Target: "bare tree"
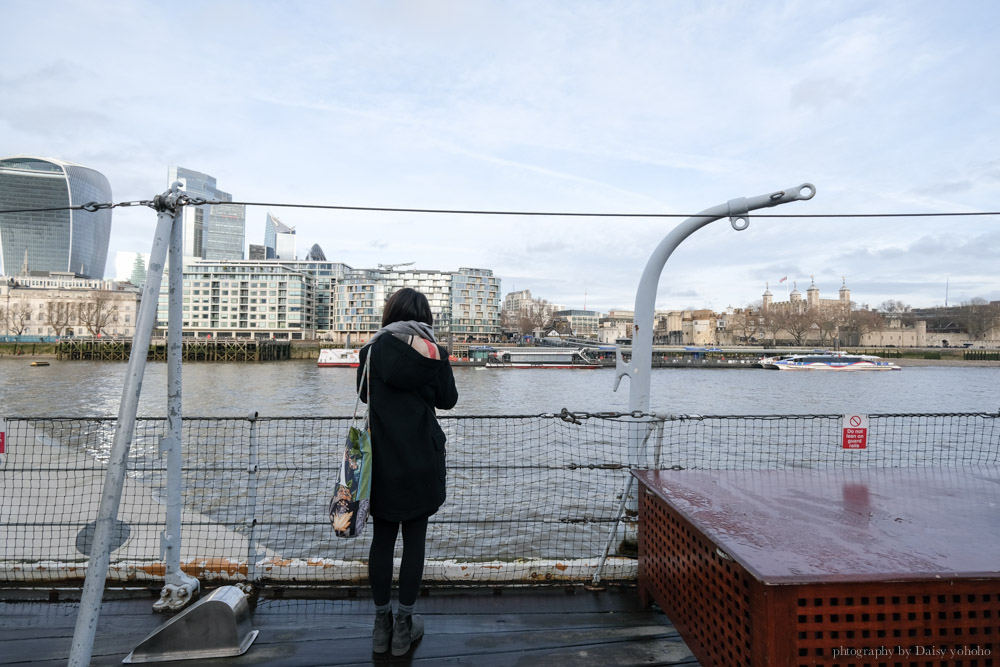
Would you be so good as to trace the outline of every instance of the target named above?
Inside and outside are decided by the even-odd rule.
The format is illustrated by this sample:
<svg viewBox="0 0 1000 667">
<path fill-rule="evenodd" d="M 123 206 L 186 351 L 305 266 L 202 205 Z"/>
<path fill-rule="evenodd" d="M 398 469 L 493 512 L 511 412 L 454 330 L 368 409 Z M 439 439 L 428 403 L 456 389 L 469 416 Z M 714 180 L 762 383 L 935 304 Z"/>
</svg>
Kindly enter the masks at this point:
<svg viewBox="0 0 1000 667">
<path fill-rule="evenodd" d="M 6 327 L 9 332 L 16 336 L 22 335 L 25 331 L 31 319 L 31 306 L 24 298 L 14 298 L 7 309 L 5 320 Z"/>
<path fill-rule="evenodd" d="M 858 310 L 854 309 L 852 301 L 852 308 L 848 313 L 844 324 L 841 328 L 841 343 L 845 345 L 856 346 L 860 344 L 861 338 L 864 334 L 884 328 L 885 320 L 878 312 L 866 309 Z"/>
<path fill-rule="evenodd" d="M 903 303 L 902 301 L 890 299 L 890 300 L 885 301 L 876 308 L 877 311 L 886 314 L 902 314 L 910 311 L 911 307 L 907 304 Z"/>
<path fill-rule="evenodd" d="M 814 315 L 813 321 L 817 329 L 820 339 L 820 343 L 825 345 L 828 342 L 832 342 L 843 321 L 843 319 L 837 311 L 832 309 L 825 309 Z"/>
<path fill-rule="evenodd" d="M 56 336 L 62 336 L 63 332 L 69 326 L 72 307 L 70 303 L 63 301 L 49 301 L 46 305 L 43 315 L 45 324 L 53 329 Z"/>
<path fill-rule="evenodd" d="M 79 318 L 81 322 L 93 336 L 100 336 L 108 325 L 117 319 L 117 305 L 113 304 L 111 300 L 104 296 L 95 293 L 91 298 L 79 304 Z"/>
<path fill-rule="evenodd" d="M 735 312 L 728 319 L 730 325 L 730 329 L 737 337 L 739 342 L 749 344 L 757 335 L 761 331 L 762 325 L 762 319 L 760 311 L 749 305 L 739 311 Z"/>
<path fill-rule="evenodd" d="M 801 346 L 806 341 L 814 323 L 813 317 L 809 314 L 805 312 L 790 312 L 784 314 L 778 318 L 780 323 L 780 328 L 788 332 L 795 344 Z"/>
<path fill-rule="evenodd" d="M 965 328 L 970 338 L 975 339 L 979 338 L 996 325 L 1000 316 L 1000 304 L 992 303 L 980 297 L 976 297 L 960 304 L 957 319 Z"/>
</svg>

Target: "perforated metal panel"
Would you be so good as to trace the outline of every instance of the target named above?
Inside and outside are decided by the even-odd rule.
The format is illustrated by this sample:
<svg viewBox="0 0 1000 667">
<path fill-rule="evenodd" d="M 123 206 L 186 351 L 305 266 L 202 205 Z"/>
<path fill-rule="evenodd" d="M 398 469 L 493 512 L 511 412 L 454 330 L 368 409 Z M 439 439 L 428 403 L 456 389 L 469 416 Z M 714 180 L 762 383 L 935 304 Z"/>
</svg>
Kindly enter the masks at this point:
<svg viewBox="0 0 1000 667">
<path fill-rule="evenodd" d="M 1000 667 L 1000 578 L 948 579 L 933 576 L 905 581 L 832 581 L 768 585 L 755 578 L 665 501 L 640 482 L 639 583 L 643 596 L 655 598 L 702 665 L 769 667 L 777 666 L 878 667 Z"/>
<path fill-rule="evenodd" d="M 639 568 L 640 587 L 650 592 L 684 638 L 695 655 L 703 665 L 752 665 L 752 621 L 751 578 L 739 564 L 720 555 L 715 546 L 694 529 L 663 501 L 644 489 L 640 500 Z"/>
<path fill-rule="evenodd" d="M 794 586 L 795 631 L 790 659 L 797 665 L 935 665 L 991 666 L 1000 664 L 1000 583 L 995 580 L 976 581 L 940 581 Z"/>
</svg>

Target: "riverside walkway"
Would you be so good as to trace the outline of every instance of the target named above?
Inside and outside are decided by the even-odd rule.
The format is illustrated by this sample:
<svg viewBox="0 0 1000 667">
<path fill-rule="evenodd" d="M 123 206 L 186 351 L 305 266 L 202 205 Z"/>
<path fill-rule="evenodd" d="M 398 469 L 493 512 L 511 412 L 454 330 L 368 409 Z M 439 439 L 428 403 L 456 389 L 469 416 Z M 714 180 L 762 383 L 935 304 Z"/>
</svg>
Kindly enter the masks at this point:
<svg viewBox="0 0 1000 667">
<path fill-rule="evenodd" d="M 587 666 L 639 665 L 694 666 L 699 664 L 660 609 L 640 607 L 637 591 L 631 587 L 610 587 L 603 591 L 589 591 L 581 587 L 536 589 L 429 589 L 417 602 L 417 611 L 426 619 L 426 636 L 404 657 L 371 654 L 372 604 L 370 598 L 310 599 L 262 596 L 252 615 L 253 627 L 261 632 L 246 654 L 233 658 L 163 663 L 204 667 L 258 665 L 315 667 L 325 665 L 397 664 L 502 666 L 506 665 Z M 79 604 L 74 601 L 47 601 L 51 598 L 78 597 L 78 591 L 0 590 L 0 665 L 66 665 Z M 150 612 L 152 598 L 149 592 L 124 593 L 111 590 L 105 594 L 91 665 L 117 665 L 150 633 L 167 620 L 166 616 Z M 313 596 L 324 592 L 313 588 Z"/>
</svg>

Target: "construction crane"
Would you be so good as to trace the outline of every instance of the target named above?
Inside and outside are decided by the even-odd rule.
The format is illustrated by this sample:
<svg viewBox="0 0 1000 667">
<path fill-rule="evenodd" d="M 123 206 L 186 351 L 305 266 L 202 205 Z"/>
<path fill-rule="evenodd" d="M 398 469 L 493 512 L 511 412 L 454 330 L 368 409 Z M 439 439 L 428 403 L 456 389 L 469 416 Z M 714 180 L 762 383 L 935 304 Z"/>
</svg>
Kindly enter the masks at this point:
<svg viewBox="0 0 1000 667">
<path fill-rule="evenodd" d="M 392 271 L 398 267 L 409 266 L 415 264 L 415 262 L 406 262 L 408 263 L 385 264 L 378 264 L 378 268 L 381 270 Z"/>
</svg>

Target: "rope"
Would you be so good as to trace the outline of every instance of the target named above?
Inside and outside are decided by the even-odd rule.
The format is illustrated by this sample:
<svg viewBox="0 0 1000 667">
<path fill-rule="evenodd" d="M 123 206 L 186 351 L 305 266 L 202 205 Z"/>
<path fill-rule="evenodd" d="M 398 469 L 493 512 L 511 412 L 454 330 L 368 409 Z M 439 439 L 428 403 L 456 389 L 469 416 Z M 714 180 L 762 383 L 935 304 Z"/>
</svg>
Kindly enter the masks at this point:
<svg viewBox="0 0 1000 667">
<path fill-rule="evenodd" d="M 687 218 L 696 217 L 700 214 L 661 213 L 570 212 L 460 209 L 433 209 L 398 207 L 377 207 L 261 202 L 233 202 L 196 198 L 181 197 L 176 205 L 235 205 L 277 208 L 296 208 L 369 212 L 388 212 L 430 214 L 451 214 L 493 216 L 583 217 L 642 218 Z M 767 218 L 912 218 L 1000 216 L 1000 211 L 972 212 L 896 213 L 769 214 L 757 213 L 742 217 Z M 143 206 L 154 207 L 154 200 L 135 200 L 116 203 L 89 202 L 81 205 L 49 208 L 29 208 L 0 210 L 0 215 L 5 214 L 75 210 L 95 211 L 122 207 Z"/>
</svg>

